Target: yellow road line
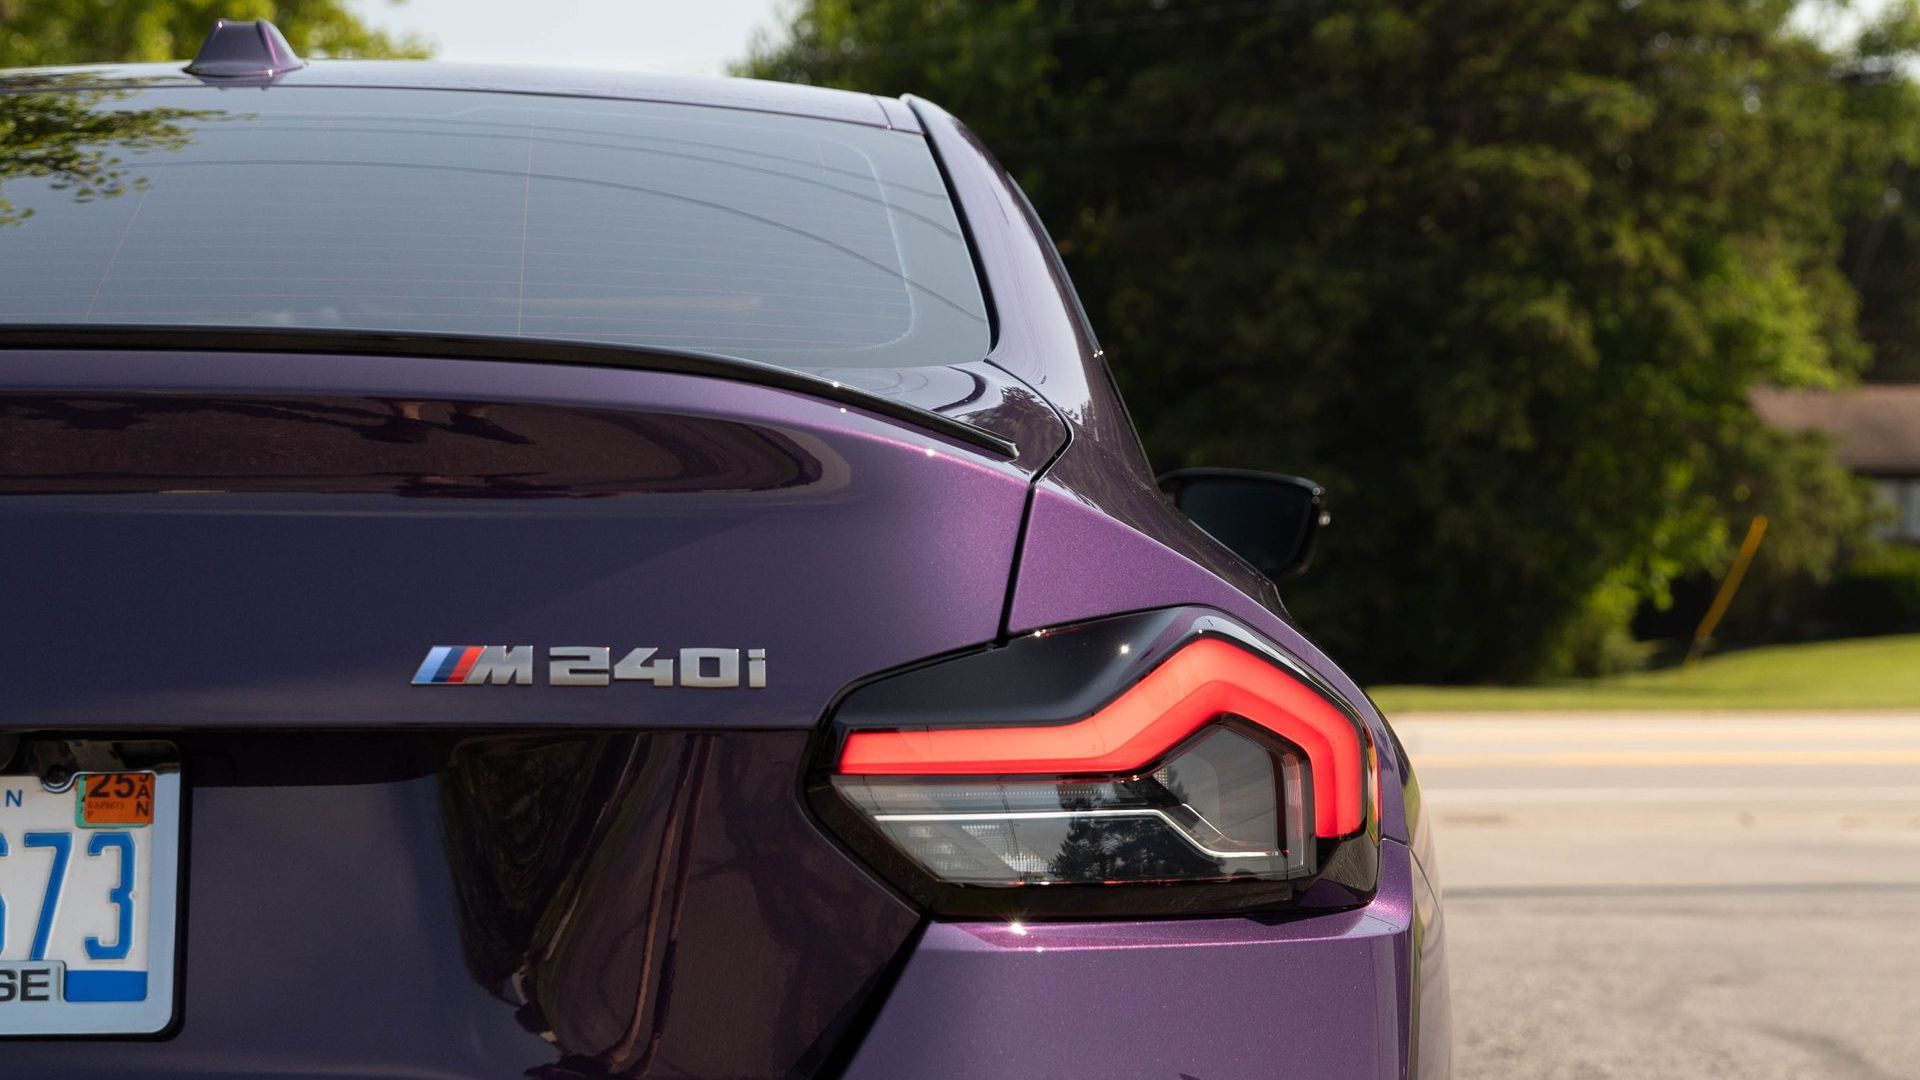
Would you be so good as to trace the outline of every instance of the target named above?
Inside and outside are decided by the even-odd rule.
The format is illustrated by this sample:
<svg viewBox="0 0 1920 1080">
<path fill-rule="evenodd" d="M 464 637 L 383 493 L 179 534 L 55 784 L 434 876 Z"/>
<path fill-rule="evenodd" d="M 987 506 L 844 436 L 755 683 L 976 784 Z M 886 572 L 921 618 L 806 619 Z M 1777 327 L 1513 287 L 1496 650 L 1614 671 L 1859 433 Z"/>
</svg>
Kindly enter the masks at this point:
<svg viewBox="0 0 1920 1080">
<path fill-rule="evenodd" d="M 1537 767 L 1675 767 L 1733 765 L 1780 766 L 1827 765 L 1920 765 L 1920 749 L 1855 750 L 1738 750 L 1480 752 L 1412 753 L 1415 768 L 1440 767 L 1516 768 Z"/>
</svg>

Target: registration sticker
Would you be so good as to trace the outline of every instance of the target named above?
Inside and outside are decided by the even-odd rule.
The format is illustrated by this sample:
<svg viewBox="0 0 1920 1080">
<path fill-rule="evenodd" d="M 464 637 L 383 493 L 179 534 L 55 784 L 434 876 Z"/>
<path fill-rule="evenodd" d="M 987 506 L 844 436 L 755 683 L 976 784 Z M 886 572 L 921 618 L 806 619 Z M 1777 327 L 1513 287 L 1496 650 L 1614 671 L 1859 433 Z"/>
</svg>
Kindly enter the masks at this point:
<svg viewBox="0 0 1920 1080">
<path fill-rule="evenodd" d="M 130 1035 L 159 1033 L 168 1027 L 175 1013 L 181 786 L 176 756 L 166 744 L 110 743 L 80 739 L 28 742 L 10 767 L 0 766 L 0 1036 Z"/>
<path fill-rule="evenodd" d="M 78 777 L 75 784 L 77 801 L 76 824 L 83 828 L 136 828 L 152 825 L 154 817 L 155 774 L 150 772 L 119 772 L 115 773 L 84 773 Z"/>
</svg>

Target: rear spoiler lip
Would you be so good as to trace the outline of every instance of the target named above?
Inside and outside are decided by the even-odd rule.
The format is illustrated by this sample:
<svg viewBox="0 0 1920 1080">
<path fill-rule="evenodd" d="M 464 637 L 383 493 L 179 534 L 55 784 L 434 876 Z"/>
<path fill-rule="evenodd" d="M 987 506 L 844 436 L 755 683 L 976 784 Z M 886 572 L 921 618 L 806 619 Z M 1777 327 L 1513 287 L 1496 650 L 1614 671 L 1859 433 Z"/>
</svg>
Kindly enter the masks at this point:
<svg viewBox="0 0 1920 1080">
<path fill-rule="evenodd" d="M 1018 456 L 1017 443 L 964 421 L 803 371 L 719 353 L 670 348 L 497 336 L 385 331 L 264 328 L 194 325 L 47 325 L 17 324 L 0 326 L 0 349 L 132 349 L 154 351 L 243 352 L 415 357 L 603 367 L 694 375 L 771 387 L 847 404 L 928 430 L 1011 459 Z"/>
</svg>

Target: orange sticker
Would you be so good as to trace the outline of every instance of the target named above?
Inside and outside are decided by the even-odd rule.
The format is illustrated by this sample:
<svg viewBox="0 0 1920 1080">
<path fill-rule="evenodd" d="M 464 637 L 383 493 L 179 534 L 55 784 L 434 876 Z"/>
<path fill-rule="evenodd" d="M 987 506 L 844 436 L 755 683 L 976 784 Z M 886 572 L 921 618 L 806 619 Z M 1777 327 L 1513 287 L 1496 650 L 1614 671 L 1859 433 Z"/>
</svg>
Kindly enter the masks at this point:
<svg viewBox="0 0 1920 1080">
<path fill-rule="evenodd" d="M 80 778 L 78 825 L 85 827 L 116 826 L 142 826 L 152 824 L 154 815 L 155 774 L 148 772 L 131 773 L 84 773 Z"/>
</svg>

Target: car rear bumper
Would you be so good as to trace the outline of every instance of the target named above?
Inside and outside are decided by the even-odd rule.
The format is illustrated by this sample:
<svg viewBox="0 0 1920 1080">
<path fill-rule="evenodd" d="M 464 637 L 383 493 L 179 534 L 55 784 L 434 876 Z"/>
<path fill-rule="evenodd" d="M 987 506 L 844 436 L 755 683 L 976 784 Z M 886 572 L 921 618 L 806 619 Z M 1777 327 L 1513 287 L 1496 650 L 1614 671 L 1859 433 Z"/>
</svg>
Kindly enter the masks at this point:
<svg viewBox="0 0 1920 1080">
<path fill-rule="evenodd" d="M 162 1038 L 0 1041 L 0 1075 L 440 1077 L 818 1077 L 822 1080 L 963 1080 L 1018 1077 L 1444 1077 L 1446 1010 L 1437 907 L 1405 845 L 1383 840 L 1378 892 L 1366 907 L 1320 915 L 1030 924 L 934 921 L 925 925 L 793 810 L 791 784 L 805 732 L 386 736 L 378 754 L 363 753 L 374 734 L 180 735 L 195 782 L 188 825 L 179 1024 Z"/>
<path fill-rule="evenodd" d="M 938 1077 L 948 1080 L 1004 1080 L 1011 1077 L 1115 1076 L 1204 1080 L 1247 1077 L 1383 1078 L 1444 1075 L 1409 1061 L 1419 1040 L 1445 1047 L 1445 1009 L 1431 1010 L 1421 1037 L 1417 986 L 1423 961 L 1437 969 L 1437 936 L 1420 932 L 1424 885 L 1405 845 L 1383 843 L 1380 889 L 1373 902 L 1360 909 L 1286 922 L 1249 918 L 1054 924 L 933 923 L 924 933 L 844 1076 L 848 1080 Z"/>
</svg>

